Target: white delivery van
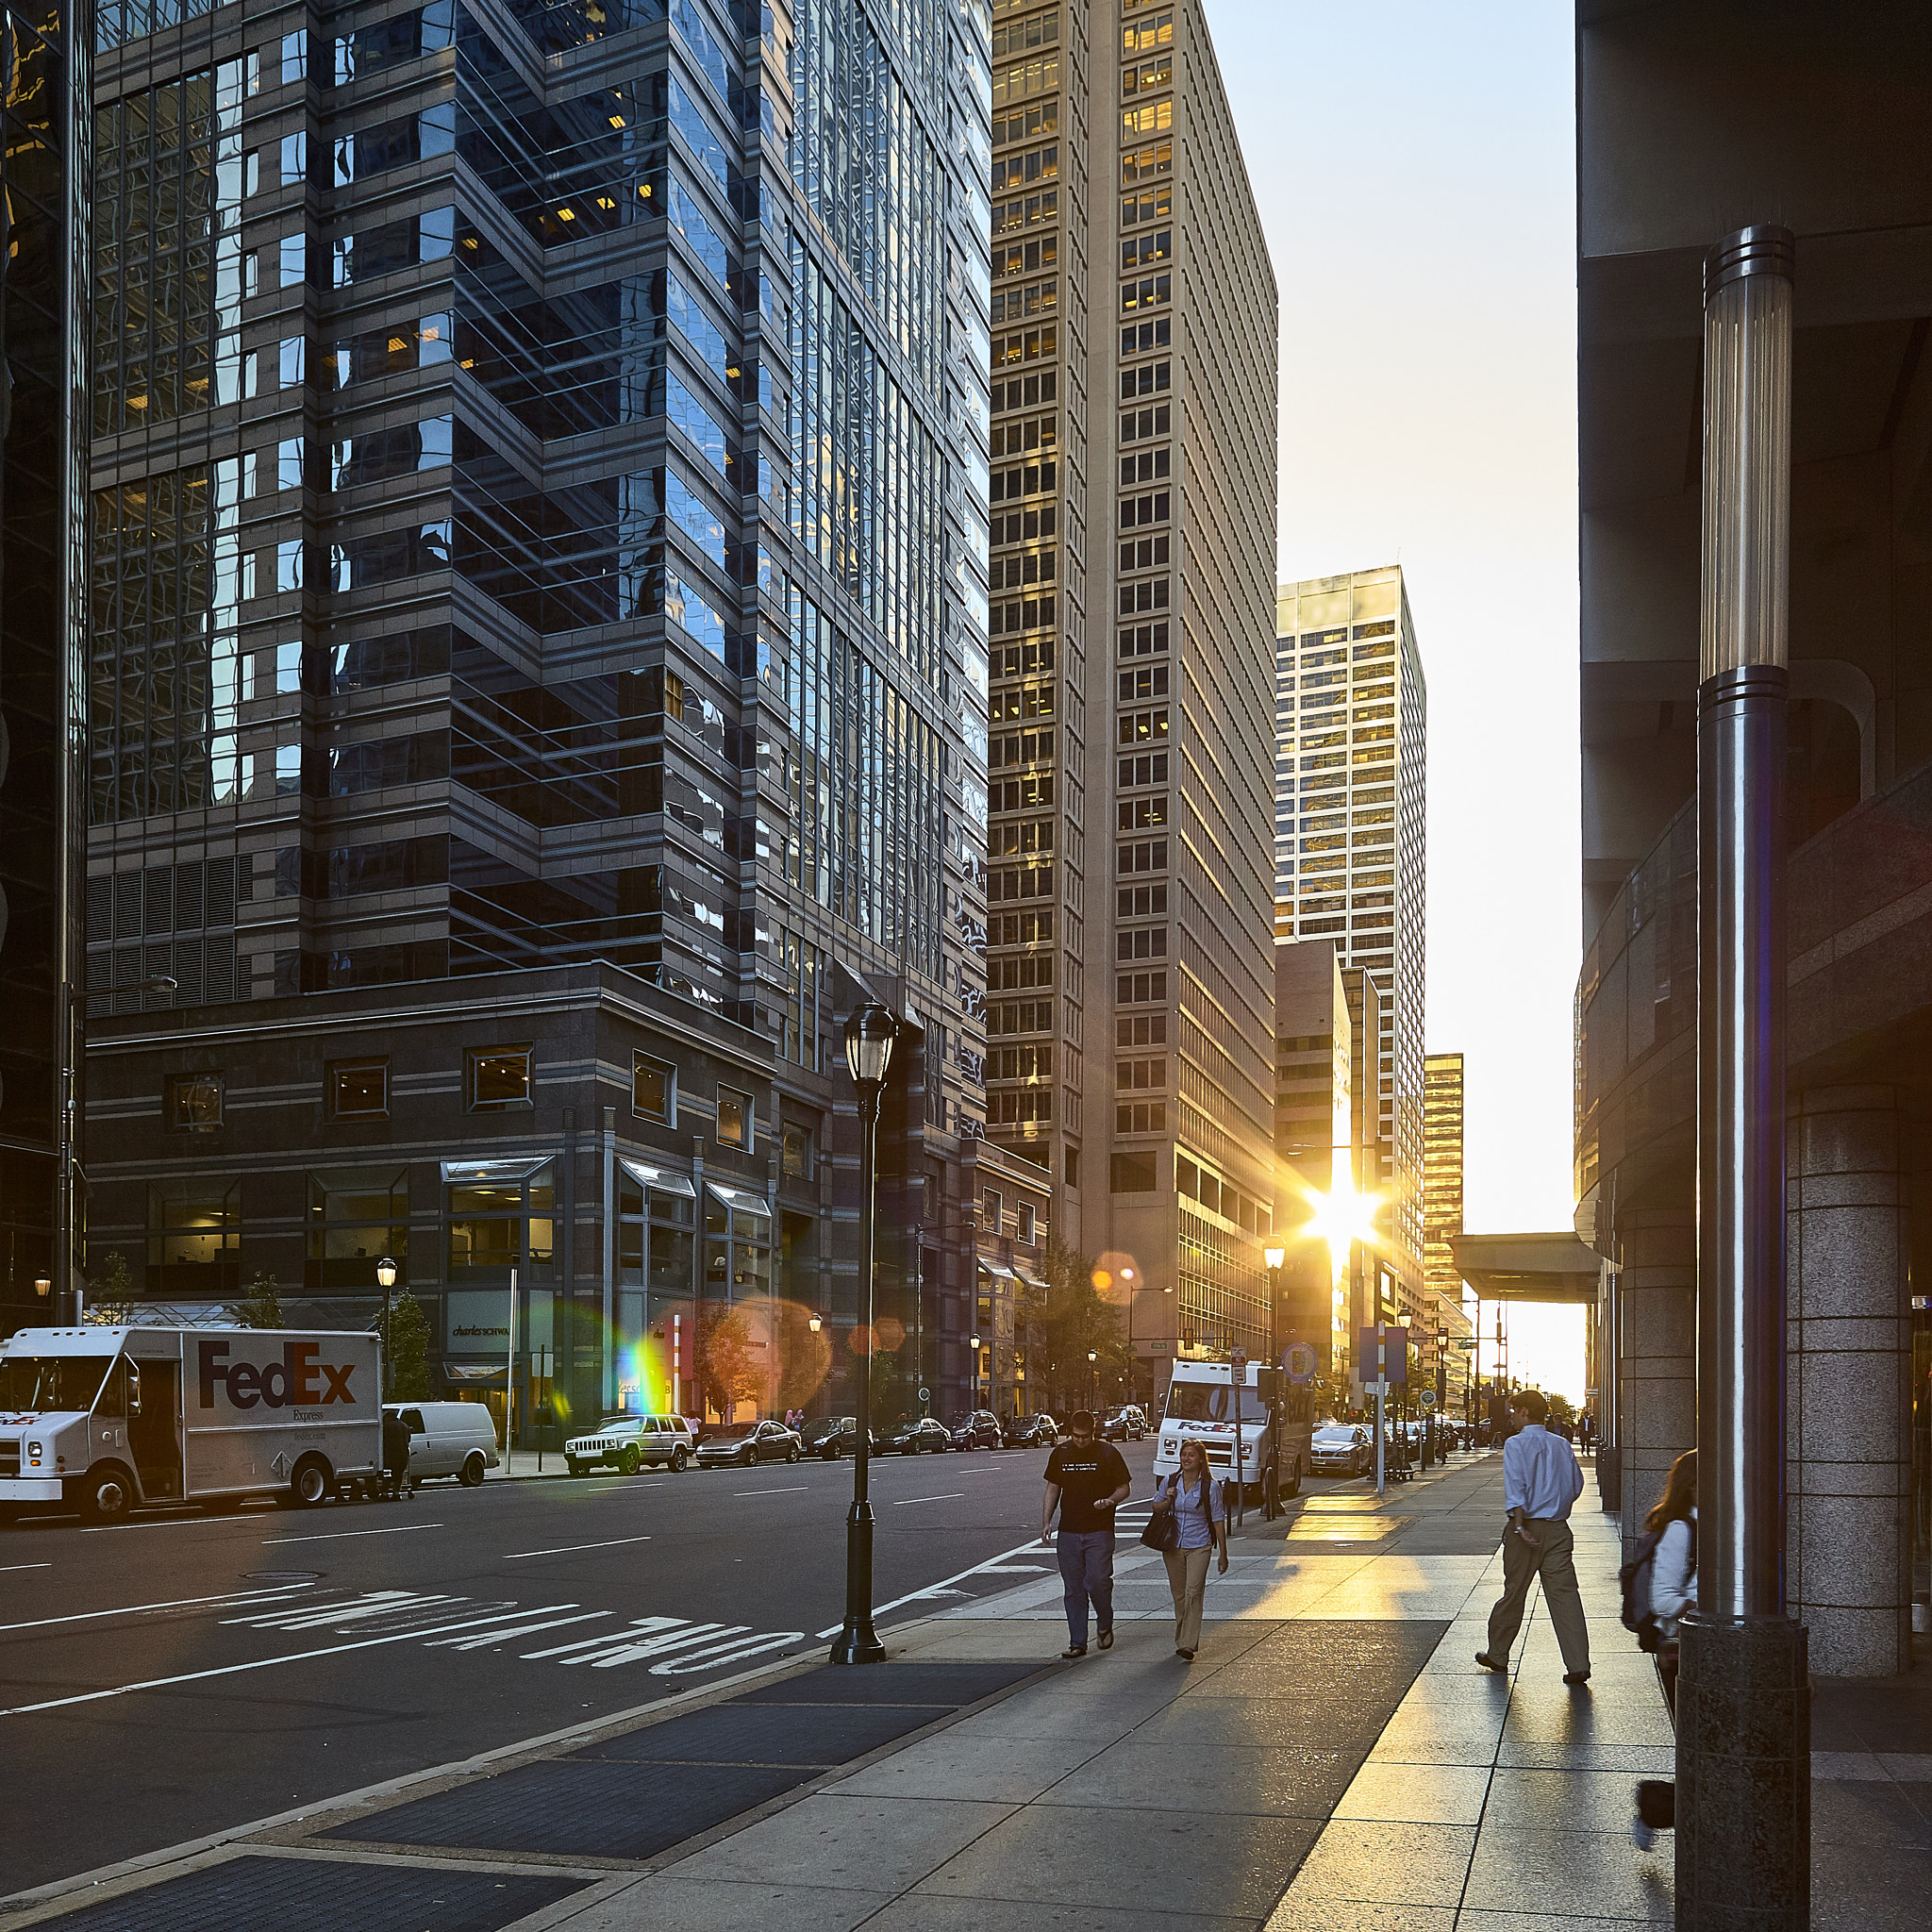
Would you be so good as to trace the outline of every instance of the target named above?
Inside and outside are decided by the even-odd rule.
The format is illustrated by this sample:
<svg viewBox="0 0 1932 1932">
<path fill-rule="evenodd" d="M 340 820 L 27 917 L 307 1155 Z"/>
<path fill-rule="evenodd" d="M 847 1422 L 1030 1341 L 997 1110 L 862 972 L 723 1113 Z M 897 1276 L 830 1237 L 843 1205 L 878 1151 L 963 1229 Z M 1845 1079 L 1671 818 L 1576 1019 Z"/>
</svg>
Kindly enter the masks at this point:
<svg viewBox="0 0 1932 1932">
<path fill-rule="evenodd" d="M 1236 1377 L 1227 1361 L 1175 1360 L 1159 1429 L 1153 1473 L 1160 1479 L 1178 1469 L 1181 1442 L 1191 1435 L 1202 1440 L 1212 1474 L 1224 1482 L 1236 1479 L 1237 1469 Z M 1270 1465 L 1277 1466 L 1280 1494 L 1294 1496 L 1311 1466 L 1311 1389 L 1299 1385 L 1276 1390 L 1281 1414 L 1274 1426 L 1260 1387 L 1261 1365 L 1250 1361 L 1241 1373 L 1239 1440 L 1241 1481 L 1251 1489 L 1264 1485 Z"/>
<path fill-rule="evenodd" d="M 0 1514 L 29 1505 L 76 1505 L 96 1521 L 115 1521 L 138 1502 L 239 1501 L 251 1494 L 281 1494 L 305 1507 L 319 1504 L 349 1486 L 373 1484 L 381 1470 L 378 1341 L 375 1334 L 204 1328 L 83 1326 L 23 1329 L 0 1341 Z"/>
<path fill-rule="evenodd" d="M 499 1467 L 501 1459 L 494 1422 L 489 1408 L 481 1403 L 451 1402 L 425 1402 L 413 1404 L 386 1404 L 385 1413 L 398 1417 L 409 1432 L 408 1480 L 413 1484 L 431 1477 L 455 1476 L 470 1488 L 482 1484 L 487 1469 Z"/>
</svg>

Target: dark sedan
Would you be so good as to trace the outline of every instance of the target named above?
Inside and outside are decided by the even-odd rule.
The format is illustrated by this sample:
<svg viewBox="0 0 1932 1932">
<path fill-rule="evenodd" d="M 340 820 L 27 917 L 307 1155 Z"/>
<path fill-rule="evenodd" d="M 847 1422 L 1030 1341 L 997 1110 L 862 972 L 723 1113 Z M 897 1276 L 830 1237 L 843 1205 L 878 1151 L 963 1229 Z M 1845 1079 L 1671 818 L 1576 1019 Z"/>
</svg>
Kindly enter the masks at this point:
<svg viewBox="0 0 1932 1932">
<path fill-rule="evenodd" d="M 915 1455 L 923 1452 L 944 1453 L 951 1444 L 951 1433 L 937 1419 L 927 1418 L 904 1419 L 881 1430 L 878 1444 L 879 1454 L 897 1453 Z"/>
<path fill-rule="evenodd" d="M 1058 1425 L 1050 1415 L 1042 1413 L 1014 1419 L 1005 1431 L 1004 1440 L 1008 1447 L 1051 1447 L 1058 1439 Z"/>
<path fill-rule="evenodd" d="M 997 1417 L 990 1411 L 981 1410 L 973 1412 L 955 1421 L 950 1431 L 950 1446 L 956 1450 L 985 1448 L 996 1449 L 1003 1446 L 1002 1431 Z"/>
<path fill-rule="evenodd" d="M 695 1459 L 700 1467 L 725 1465 L 750 1466 L 755 1463 L 773 1460 L 798 1461 L 805 1451 L 798 1434 L 776 1421 L 759 1423 L 726 1425 L 711 1429 L 698 1448 Z"/>
<path fill-rule="evenodd" d="M 858 1425 L 855 1416 L 817 1418 L 805 1424 L 800 1438 L 805 1454 L 830 1460 L 856 1454 L 858 1443 Z M 872 1453 L 879 1453 L 880 1443 L 875 1433 L 872 1442 Z"/>
</svg>

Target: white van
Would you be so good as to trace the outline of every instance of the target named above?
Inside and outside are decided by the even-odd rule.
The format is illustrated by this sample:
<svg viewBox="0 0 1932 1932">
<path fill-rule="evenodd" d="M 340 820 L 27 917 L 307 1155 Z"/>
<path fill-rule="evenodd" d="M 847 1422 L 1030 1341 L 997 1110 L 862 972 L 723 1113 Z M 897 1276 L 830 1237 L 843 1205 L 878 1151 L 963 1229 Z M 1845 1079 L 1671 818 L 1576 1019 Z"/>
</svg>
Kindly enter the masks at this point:
<svg viewBox="0 0 1932 1932">
<path fill-rule="evenodd" d="M 384 1405 L 384 1414 L 398 1416 L 410 1432 L 408 1475 L 411 1483 L 432 1477 L 456 1476 L 468 1488 L 482 1484 L 487 1469 L 498 1467 L 501 1460 L 493 1419 L 488 1407 L 480 1403 L 448 1402 Z"/>
</svg>

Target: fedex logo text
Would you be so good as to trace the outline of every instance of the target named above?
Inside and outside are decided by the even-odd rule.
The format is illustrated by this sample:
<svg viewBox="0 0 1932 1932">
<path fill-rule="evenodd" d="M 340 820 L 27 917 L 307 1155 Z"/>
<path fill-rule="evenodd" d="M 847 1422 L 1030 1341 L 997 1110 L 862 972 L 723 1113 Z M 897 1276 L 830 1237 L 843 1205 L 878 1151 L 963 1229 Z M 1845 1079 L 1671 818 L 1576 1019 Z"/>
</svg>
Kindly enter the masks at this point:
<svg viewBox="0 0 1932 1932">
<path fill-rule="evenodd" d="M 339 1402 L 353 1405 L 356 1399 L 350 1385 L 355 1363 L 337 1365 L 319 1361 L 320 1344 L 289 1341 L 283 1345 L 281 1360 L 260 1364 L 226 1361 L 230 1344 L 226 1341 L 204 1340 L 199 1342 L 199 1407 L 213 1408 L 216 1382 L 223 1384 L 231 1406 L 246 1410 L 259 1403 L 273 1409 L 293 1405 L 325 1407 Z"/>
</svg>

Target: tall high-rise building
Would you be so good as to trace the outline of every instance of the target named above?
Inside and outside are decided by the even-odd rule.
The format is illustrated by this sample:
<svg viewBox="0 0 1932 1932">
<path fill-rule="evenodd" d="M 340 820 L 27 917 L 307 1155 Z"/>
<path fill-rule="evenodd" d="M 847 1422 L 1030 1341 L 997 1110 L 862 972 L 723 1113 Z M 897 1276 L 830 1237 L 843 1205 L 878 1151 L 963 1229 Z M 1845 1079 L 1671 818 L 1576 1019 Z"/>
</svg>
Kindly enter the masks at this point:
<svg viewBox="0 0 1932 1932">
<path fill-rule="evenodd" d="M 79 1019 L 70 994 L 81 980 L 81 709 L 86 700 L 86 481 L 82 409 L 86 357 L 90 15 L 65 5 L 4 10 L 5 138 L 0 146 L 6 245 L 0 252 L 0 348 L 7 378 L 0 386 L 0 1331 L 51 1312 L 35 1284 L 68 1286 L 78 1214 L 75 1181 Z"/>
<path fill-rule="evenodd" d="M 1274 1229 L 1284 1252 L 1274 1331 L 1278 1344 L 1306 1341 L 1317 1347 L 1320 1374 L 1327 1378 L 1350 1354 L 1349 1257 L 1335 1241 L 1337 1199 L 1352 1193 L 1356 1170 L 1354 1021 L 1334 942 L 1277 941 L 1275 948 L 1275 1118 L 1276 1193 Z"/>
<path fill-rule="evenodd" d="M 441 1314 L 445 1368 L 487 1386 L 463 1295 L 541 1291 L 519 1334 L 550 1330 L 579 1409 L 644 1379 L 656 1400 L 690 1400 L 700 1310 L 775 1291 L 831 1321 L 830 1375 L 844 1374 L 858 1303 L 853 1122 L 837 1022 L 870 991 L 906 1019 L 882 1141 L 883 1274 L 908 1343 L 886 1371 L 964 1400 L 983 1045 L 989 50 L 979 8 L 926 0 L 876 10 L 853 0 L 440 0 L 388 12 L 124 0 L 102 10 L 97 77 L 90 999 L 116 1097 L 94 1230 L 150 1292 L 215 1289 L 260 1265 L 310 1291 L 364 1292 L 385 1243 Z M 164 1027 L 133 985 L 158 969 L 180 982 Z"/>
<path fill-rule="evenodd" d="M 1332 937 L 1346 966 L 1371 974 L 1381 996 L 1377 1080 L 1383 1155 L 1366 1184 L 1384 1197 L 1384 1242 L 1397 1262 L 1407 1310 L 1422 1307 L 1425 952 L 1426 687 L 1402 572 L 1394 566 L 1279 587 L 1276 618 L 1275 927 L 1278 938 Z"/>
<path fill-rule="evenodd" d="M 1033 1158 L 1055 1181 L 1061 1238 L 1141 1287 L 1126 1313 L 1140 1356 L 1265 1340 L 1267 1308 L 1259 1243 L 1274 1216 L 1271 892 L 1267 872 L 1269 584 L 1274 536 L 1275 291 L 1201 0 L 1124 0 L 1117 10 L 997 2 L 994 24 L 991 831 L 990 835 L 988 1134 Z"/>
<path fill-rule="evenodd" d="M 1463 1232 L 1464 1057 L 1458 1053 L 1427 1054 L 1424 1063 L 1424 1267 L 1425 1291 L 1424 1330 L 1431 1339 L 1432 1359 L 1441 1370 L 1441 1393 L 1450 1411 L 1459 1413 L 1470 1373 L 1471 1355 L 1455 1347 L 1457 1341 L 1473 1334 L 1473 1325 L 1464 1308 L 1464 1287 L 1450 1246 L 1450 1237 Z"/>
</svg>

